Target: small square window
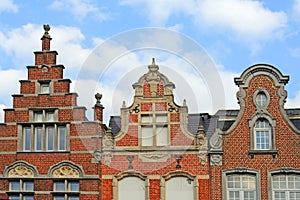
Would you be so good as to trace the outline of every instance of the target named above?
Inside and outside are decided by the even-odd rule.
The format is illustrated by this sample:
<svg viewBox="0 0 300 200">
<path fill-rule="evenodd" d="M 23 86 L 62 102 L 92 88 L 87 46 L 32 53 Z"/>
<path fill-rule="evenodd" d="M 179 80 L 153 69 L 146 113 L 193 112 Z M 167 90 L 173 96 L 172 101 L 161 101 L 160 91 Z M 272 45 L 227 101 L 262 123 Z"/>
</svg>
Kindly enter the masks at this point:
<svg viewBox="0 0 300 200">
<path fill-rule="evenodd" d="M 40 93 L 43 94 L 49 94 L 50 92 L 50 88 L 49 83 L 44 83 L 40 85 Z"/>
<path fill-rule="evenodd" d="M 42 122 L 43 120 L 43 113 L 41 112 L 35 112 L 34 115 L 34 121 L 37 122 Z"/>
<path fill-rule="evenodd" d="M 47 112 L 46 115 L 46 121 L 49 122 L 53 122 L 54 120 L 54 112 Z"/>
</svg>

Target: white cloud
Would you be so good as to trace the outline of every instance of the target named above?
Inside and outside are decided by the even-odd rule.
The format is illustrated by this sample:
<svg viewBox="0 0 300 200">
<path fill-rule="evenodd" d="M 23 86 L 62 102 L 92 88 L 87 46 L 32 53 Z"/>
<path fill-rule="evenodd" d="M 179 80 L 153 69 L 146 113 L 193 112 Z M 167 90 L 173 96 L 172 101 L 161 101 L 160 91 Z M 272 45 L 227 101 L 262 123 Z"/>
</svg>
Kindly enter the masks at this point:
<svg viewBox="0 0 300 200">
<path fill-rule="evenodd" d="M 90 15 L 101 21 L 106 20 L 110 17 L 108 12 L 106 8 L 104 7 L 98 7 L 95 5 L 89 0 L 55 0 L 50 6 L 50 8 L 61 11 L 65 12 L 69 12 L 77 18 L 81 20 L 89 15 Z"/>
<path fill-rule="evenodd" d="M 18 83 L 19 80 L 23 80 L 26 78 L 26 74 L 25 71 L 21 70 L 14 70 L 10 69 L 12 70 L 1 70 L 0 73 L 0 95 L 1 99 L 0 106 L 0 123 L 3 122 L 4 113 L 3 110 L 5 108 L 11 108 L 12 106 L 12 99 L 11 95 L 14 94 L 19 94 L 20 89 L 19 91 L 20 86 Z"/>
<path fill-rule="evenodd" d="M 0 123 L 3 123 L 4 121 L 4 113 L 3 109 L 7 108 L 5 105 L 1 104 L 0 105 Z"/>
<path fill-rule="evenodd" d="M 165 25 L 169 18 L 173 15 L 183 14 L 188 16 L 192 16 L 197 25 L 203 28 L 202 31 L 209 27 L 215 30 L 221 31 L 229 36 L 231 31 L 233 33 L 232 38 L 239 36 L 238 37 L 248 41 L 257 40 L 266 40 L 275 38 L 280 36 L 287 23 L 287 15 L 283 12 L 275 12 L 268 9 L 259 1 L 241 0 L 201 0 L 203 1 L 195 0 L 190 0 L 184 1 L 176 0 L 158 1 L 136 0 L 123 0 L 120 5 L 129 5 L 140 9 L 144 7 L 144 11 L 152 25 Z"/>
<path fill-rule="evenodd" d="M 300 15 L 300 0 L 294 0 L 293 10 L 293 14 L 296 20 L 296 21 L 300 21 L 299 19 Z"/>
<path fill-rule="evenodd" d="M 41 42 L 40 38 L 42 37 L 44 31 L 43 30 L 42 25 L 32 24 L 27 24 L 23 26 L 4 33 L 5 32 L 0 32 L 0 47 L 4 50 L 14 63 L 14 65 L 25 70 L 25 65 L 34 65 L 34 56 L 32 52 L 41 50 Z M 85 38 L 81 32 L 78 28 L 63 26 L 58 26 L 56 27 L 51 27 L 50 34 L 52 38 L 51 45 L 51 50 L 57 50 L 59 54 L 57 60 L 58 64 L 64 64 L 68 70 L 78 69 L 92 50 L 82 47 L 81 43 Z"/>
<path fill-rule="evenodd" d="M 14 12 L 18 12 L 18 6 L 12 1 L 14 0 L 1 0 L 0 3 L 0 13 L 5 12 L 3 11 Z"/>
</svg>

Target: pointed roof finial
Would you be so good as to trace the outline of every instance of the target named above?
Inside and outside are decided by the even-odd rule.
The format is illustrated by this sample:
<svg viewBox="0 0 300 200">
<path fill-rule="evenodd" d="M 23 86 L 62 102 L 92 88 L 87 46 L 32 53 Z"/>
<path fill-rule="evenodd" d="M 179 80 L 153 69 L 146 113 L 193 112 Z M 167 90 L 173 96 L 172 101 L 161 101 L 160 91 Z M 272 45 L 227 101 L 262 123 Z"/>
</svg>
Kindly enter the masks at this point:
<svg viewBox="0 0 300 200">
<path fill-rule="evenodd" d="M 155 65 L 155 58 L 152 58 L 152 65 Z"/>
<path fill-rule="evenodd" d="M 156 58 L 152 58 L 152 64 L 148 66 L 148 69 L 153 72 L 156 71 L 158 71 L 159 68 L 157 64 L 156 66 L 155 59 Z"/>
</svg>

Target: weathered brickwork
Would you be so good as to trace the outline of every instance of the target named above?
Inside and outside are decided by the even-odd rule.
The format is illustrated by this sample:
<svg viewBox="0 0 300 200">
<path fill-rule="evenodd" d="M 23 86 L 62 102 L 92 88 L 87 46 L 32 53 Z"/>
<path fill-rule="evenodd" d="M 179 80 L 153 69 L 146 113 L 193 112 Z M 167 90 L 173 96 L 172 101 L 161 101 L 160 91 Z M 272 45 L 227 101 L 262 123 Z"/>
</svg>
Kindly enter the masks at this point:
<svg viewBox="0 0 300 200">
<path fill-rule="evenodd" d="M 77 107 L 77 94 L 70 92 L 70 80 L 63 77 L 64 66 L 60 65 L 56 65 L 56 51 L 50 51 L 50 36 L 45 33 L 42 39 L 42 51 L 35 52 L 35 66 L 28 66 L 28 80 L 20 80 L 20 94 L 13 94 L 13 108 L 5 109 L 4 123 L 0 125 L 0 199 L 8 199 L 10 194 L 10 180 L 21 181 L 32 180 L 34 184 L 34 199 L 53 200 L 53 194 L 55 181 L 71 179 L 79 184 L 78 198 L 90 200 L 99 199 L 99 195 L 101 191 L 100 170 L 99 162 L 94 162 L 93 152 L 97 149 L 101 149 L 101 141 L 98 140 L 104 129 L 103 125 L 98 121 L 88 121 L 85 115 L 86 107 Z M 48 149 L 48 127 L 52 128 L 54 134 L 53 139 L 55 143 L 52 149 Z M 30 149 L 24 149 L 25 127 L 30 131 Z M 37 143 L 36 128 L 42 130 L 42 138 L 38 140 L 42 146 L 38 147 Z M 96 112 L 97 118 L 102 119 L 103 107 Z M 63 171 L 59 174 L 52 172 L 58 168 Z M 41 86 L 46 83 L 47 89 L 42 92 Z M 26 173 L 22 173 L 24 169 L 28 169 Z M 59 143 L 65 143 L 65 144 L 59 147 Z M 58 139 L 58 137 L 64 137 L 64 139 Z M 58 180 L 56 176 L 61 176 Z M 64 128 L 62 131 L 60 127 Z"/>
<path fill-rule="evenodd" d="M 71 194 L 82 200 L 118 200 L 123 187 L 121 183 L 136 178 L 134 183 L 142 184 L 132 190 L 142 189 L 146 200 L 164 200 L 173 190 L 166 186 L 173 180 L 178 181 L 174 187 L 182 193 L 193 196 L 193 200 L 228 200 L 227 175 L 250 175 L 255 178 L 256 191 L 254 199 L 271 200 L 273 193 L 271 183 L 272 172 L 300 175 L 300 109 L 284 109 L 287 94 L 284 88 L 290 78 L 281 74 L 275 67 L 268 65 L 254 65 L 245 70 L 235 81 L 239 88 L 237 95 L 240 110 L 220 110 L 214 116 L 206 113 L 189 115 L 185 100 L 182 106 L 174 102 L 173 90 L 175 86 L 164 74 L 160 73 L 159 68 L 154 59 L 148 70 L 133 86 L 135 95 L 129 107 L 123 104 L 120 115 L 112 117 L 109 127 L 103 123 L 103 115 L 104 107 L 101 103 L 102 94 L 95 94 L 94 119 L 90 122 L 86 116 L 86 108 L 77 104 L 77 94 L 69 92 L 71 80 L 64 78 L 64 66 L 56 63 L 57 52 L 50 49 L 51 36 L 47 33 L 51 27 L 44 25 L 45 32 L 42 38 L 42 50 L 35 52 L 35 66 L 27 66 L 28 74 L 27 80 L 20 80 L 20 94 L 13 94 L 13 106 L 4 110 L 4 123 L 0 123 L 0 199 L 9 199 L 10 195 L 15 194 L 22 196 L 22 192 L 11 190 L 11 181 L 33 181 L 34 191 L 29 192 L 35 199 L 52 200 L 55 195 L 62 194 L 67 198 Z M 269 148 L 259 149 L 255 141 L 256 122 L 265 118 L 270 126 Z M 65 186 L 65 191 L 56 191 L 55 184 L 60 181 L 66 184 L 70 182 L 78 184 L 79 190 L 71 191 Z M 264 94 L 263 98 L 258 100 L 259 94 Z M 181 189 L 185 187 L 193 188 L 188 190 Z"/>
<path fill-rule="evenodd" d="M 288 167 L 295 169 L 300 169 L 300 156 L 299 134 L 292 128 L 290 123 L 284 118 L 280 108 L 281 104 L 280 99 L 280 86 L 272 79 L 272 75 L 265 75 L 264 74 L 254 76 L 250 81 L 248 87 L 243 88 L 245 92 L 243 113 L 237 124 L 233 129 L 223 136 L 223 148 L 224 154 L 222 167 L 218 167 L 214 166 L 212 170 L 212 199 L 222 199 L 222 193 L 219 186 L 226 183 L 224 179 L 222 183 L 222 171 L 232 169 L 243 167 L 244 168 L 259 171 L 260 178 L 259 182 L 260 194 L 259 198 L 264 200 L 271 199 L 270 194 L 270 177 L 268 177 L 268 173 L 272 170 Z M 275 156 L 273 153 L 260 153 L 250 156 L 249 153 L 253 148 L 251 145 L 251 140 L 253 140 L 254 134 L 249 125 L 249 120 L 253 118 L 257 112 L 265 112 L 258 110 L 255 104 L 255 92 L 262 89 L 269 94 L 269 102 L 267 106 L 266 113 L 271 116 L 276 122 L 274 132 L 272 132 L 274 139 L 274 150 L 278 151 Z M 226 191 L 222 191 L 224 196 Z M 260 114 L 259 116 L 263 117 L 264 115 Z"/>
</svg>

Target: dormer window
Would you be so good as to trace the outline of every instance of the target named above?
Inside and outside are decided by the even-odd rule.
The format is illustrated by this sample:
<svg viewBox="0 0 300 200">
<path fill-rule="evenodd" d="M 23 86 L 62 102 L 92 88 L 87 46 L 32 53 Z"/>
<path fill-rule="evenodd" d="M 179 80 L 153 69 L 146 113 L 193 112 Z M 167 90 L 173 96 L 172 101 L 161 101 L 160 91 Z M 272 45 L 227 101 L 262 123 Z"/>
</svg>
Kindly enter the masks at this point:
<svg viewBox="0 0 300 200">
<path fill-rule="evenodd" d="M 254 130 L 254 137 L 255 149 L 258 150 L 268 150 L 272 148 L 272 138 L 271 127 L 269 123 L 266 119 L 260 119 L 256 122 Z"/>
</svg>

